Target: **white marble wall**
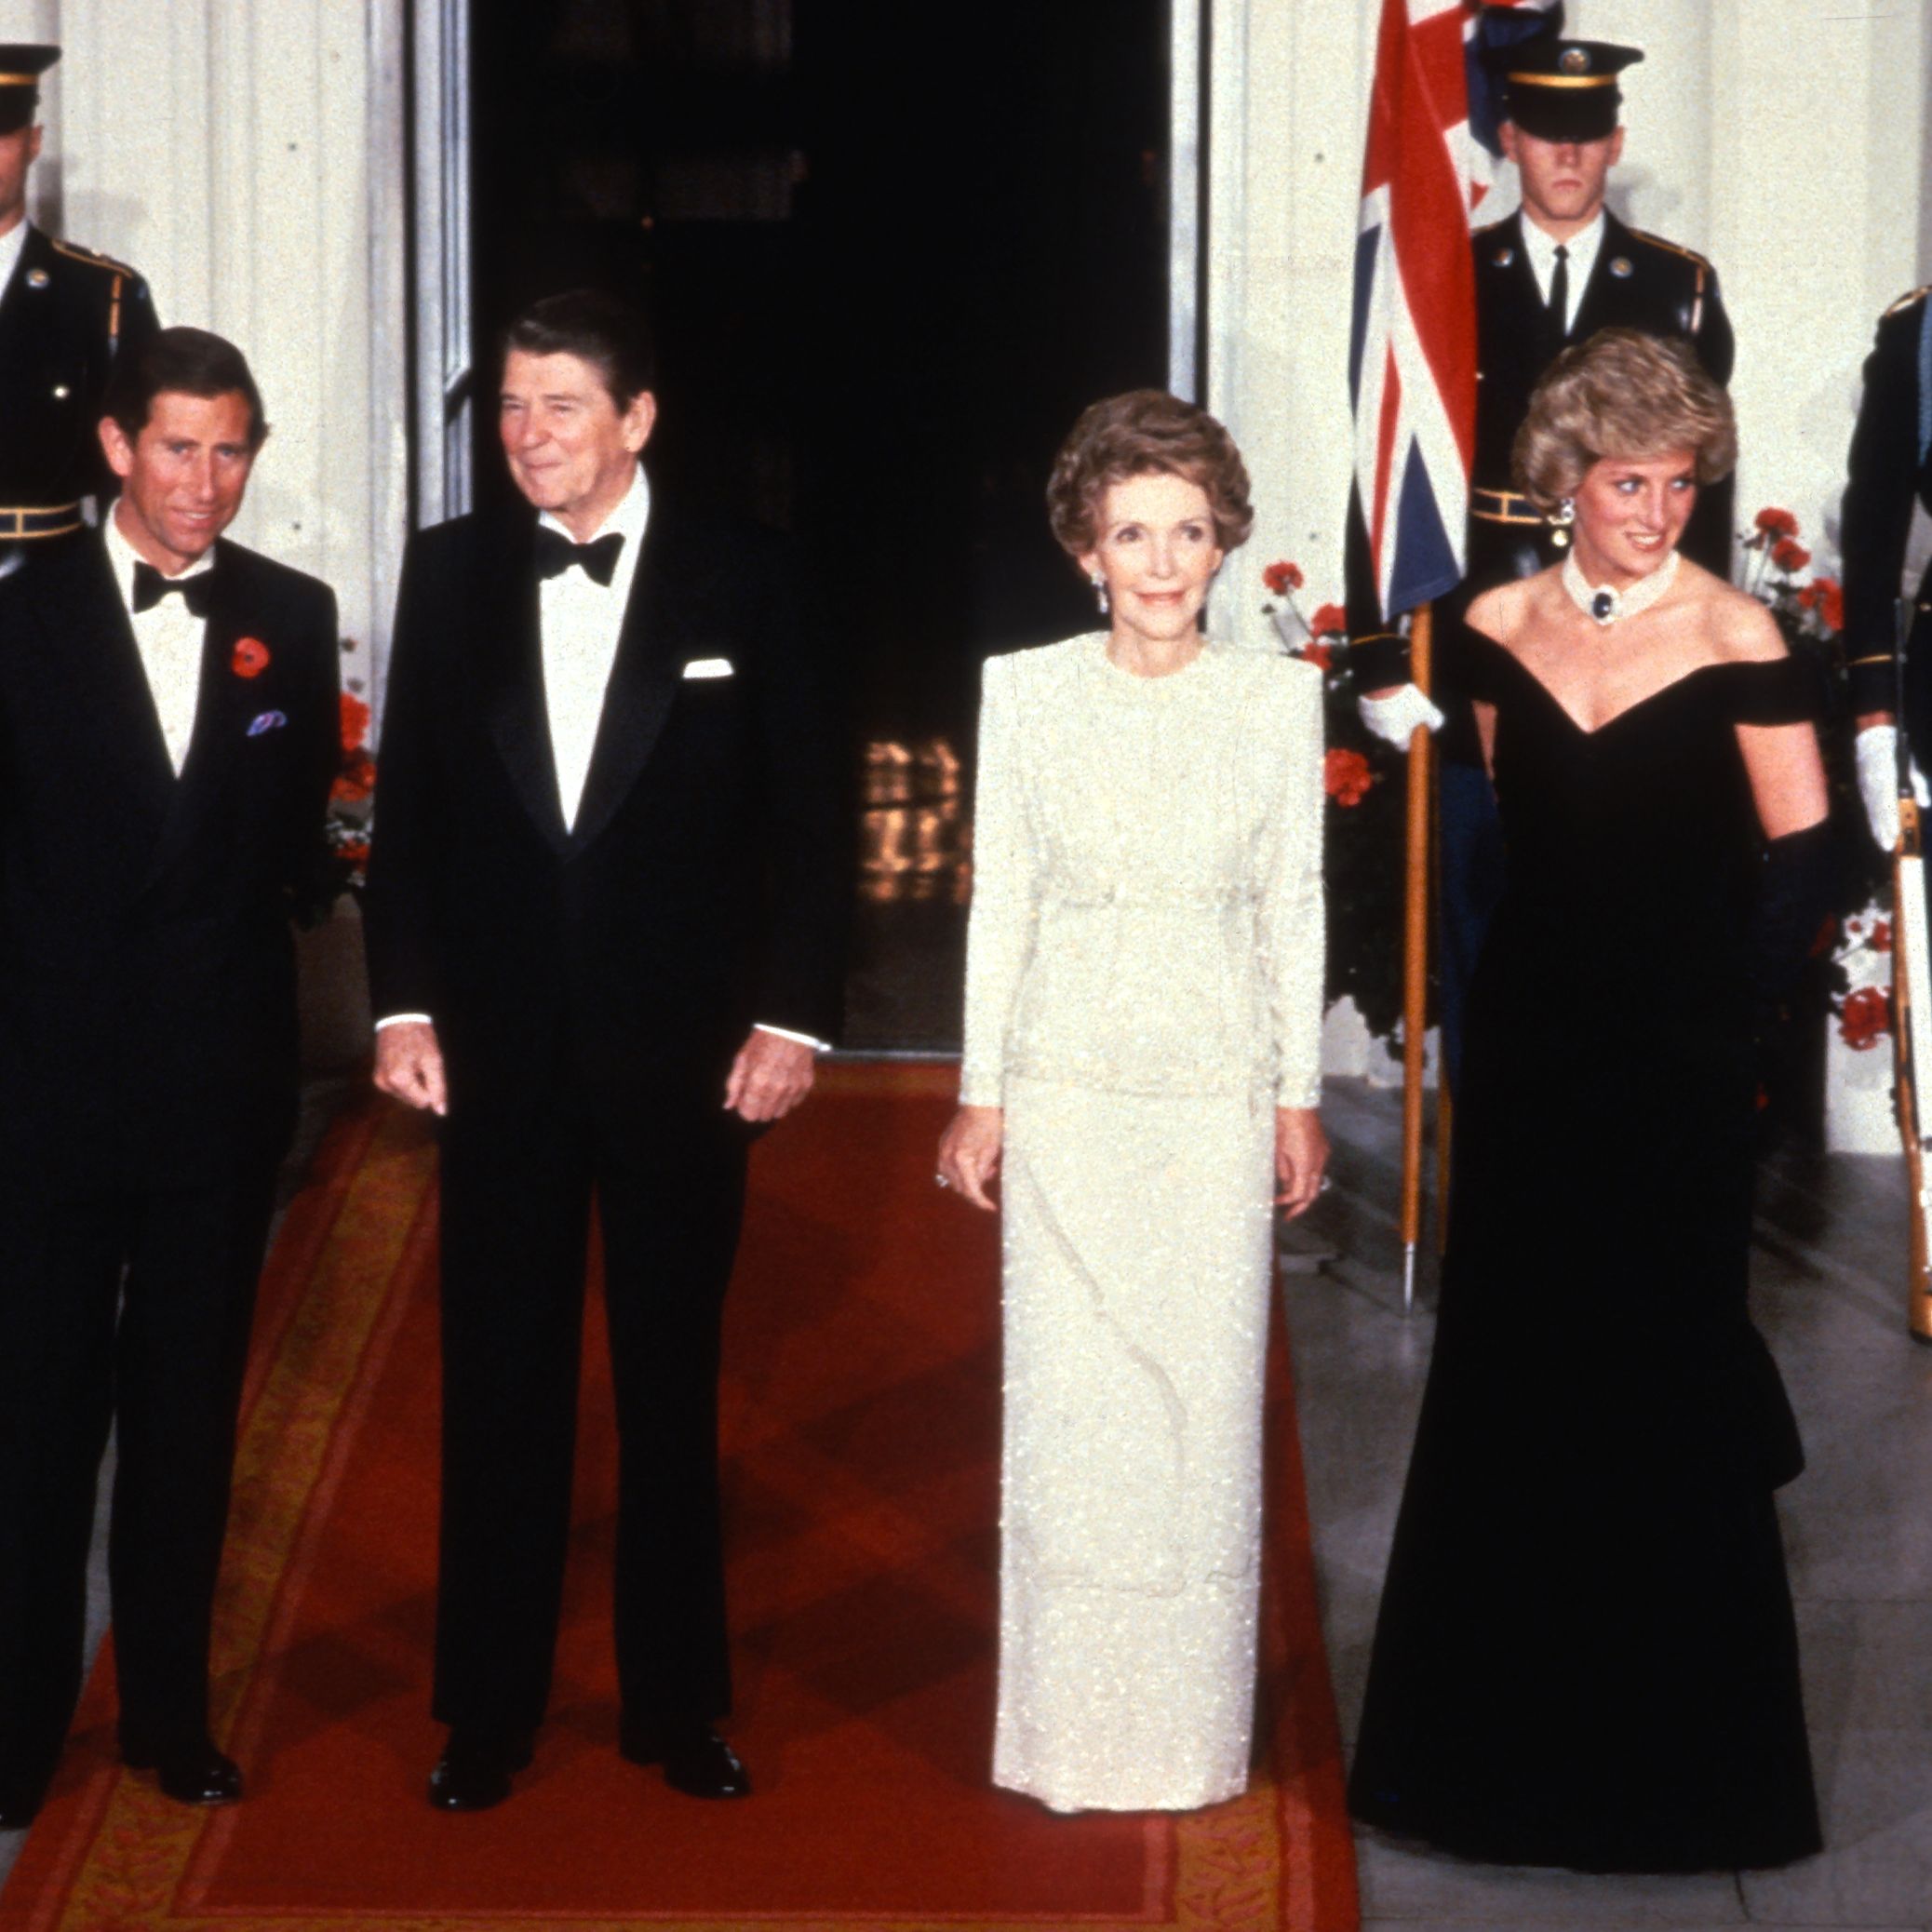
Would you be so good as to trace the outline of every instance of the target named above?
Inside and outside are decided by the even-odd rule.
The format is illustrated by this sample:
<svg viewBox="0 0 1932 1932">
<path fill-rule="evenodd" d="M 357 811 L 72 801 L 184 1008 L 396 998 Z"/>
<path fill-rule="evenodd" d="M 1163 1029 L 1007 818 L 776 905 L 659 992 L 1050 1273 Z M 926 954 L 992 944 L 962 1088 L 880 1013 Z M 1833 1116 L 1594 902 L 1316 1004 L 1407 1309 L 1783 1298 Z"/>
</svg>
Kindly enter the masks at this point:
<svg viewBox="0 0 1932 1932">
<path fill-rule="evenodd" d="M 235 341 L 250 358 L 274 426 L 235 535 L 334 584 L 346 634 L 365 651 L 385 632 L 407 503 L 403 309 L 401 4 L 392 0 L 0 0 L 0 38 L 58 39 L 65 51 L 46 101 L 47 160 L 36 172 L 36 212 L 72 238 L 133 262 L 149 279 L 163 320 L 208 327 Z M 348 675 L 367 677 L 367 661 L 344 665 Z"/>
</svg>

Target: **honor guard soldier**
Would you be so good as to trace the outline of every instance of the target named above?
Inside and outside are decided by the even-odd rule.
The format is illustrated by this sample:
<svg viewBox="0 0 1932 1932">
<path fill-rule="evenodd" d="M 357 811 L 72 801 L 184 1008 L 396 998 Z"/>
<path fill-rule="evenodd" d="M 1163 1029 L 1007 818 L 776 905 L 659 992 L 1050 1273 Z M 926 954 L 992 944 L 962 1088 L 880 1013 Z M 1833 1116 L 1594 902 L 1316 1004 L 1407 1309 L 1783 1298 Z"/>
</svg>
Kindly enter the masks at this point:
<svg viewBox="0 0 1932 1932">
<path fill-rule="evenodd" d="M 147 286 L 135 270 L 47 234 L 26 219 L 26 180 L 41 147 L 42 129 L 36 123 L 40 78 L 60 56 L 57 46 L 0 44 L 0 572 L 20 566 L 35 544 L 69 534 L 86 522 L 85 499 L 108 493 L 113 486 L 96 430 L 115 356 L 144 342 L 158 328 Z"/>
<path fill-rule="evenodd" d="M 1857 732 L 1858 781 L 1873 837 L 1886 852 L 1897 847 L 1899 827 L 1896 728 L 1903 722 L 1921 803 L 1926 799 L 1920 771 L 1932 761 L 1932 566 L 1917 586 L 1902 678 L 1904 719 L 1898 718 L 1900 685 L 1895 615 L 1915 503 L 1932 504 L 1932 289 L 1922 288 L 1894 303 L 1879 322 L 1874 348 L 1865 363 L 1863 394 L 1850 449 L 1842 512 L 1844 640 Z"/>
<path fill-rule="evenodd" d="M 1562 521 L 1544 518 L 1513 487 L 1512 445 L 1536 385 L 1563 349 L 1614 326 L 1688 338 L 1713 379 L 1728 383 L 1735 346 L 1711 263 L 1692 250 L 1628 226 L 1604 206 L 1606 179 L 1623 151 L 1621 72 L 1645 58 L 1639 48 L 1563 38 L 1553 30 L 1483 51 L 1483 61 L 1500 88 L 1500 147 L 1520 171 L 1522 204 L 1518 212 L 1473 233 L 1479 382 L 1464 584 L 1437 606 L 1439 626 L 1454 625 L 1476 594 L 1510 575 L 1529 575 L 1561 559 L 1569 539 Z M 1360 503 L 1351 500 L 1346 564 L 1352 658 L 1362 719 L 1376 735 L 1404 751 L 1416 726 L 1442 729 L 1441 785 L 1441 987 L 1444 1049 L 1452 1084 L 1459 1066 L 1461 1000 L 1502 882 L 1501 839 L 1469 703 L 1439 682 L 1433 704 L 1409 679 L 1407 645 L 1380 613 Z M 1733 488 L 1728 479 L 1702 491 L 1681 547 L 1725 580 L 1730 577 Z"/>
</svg>

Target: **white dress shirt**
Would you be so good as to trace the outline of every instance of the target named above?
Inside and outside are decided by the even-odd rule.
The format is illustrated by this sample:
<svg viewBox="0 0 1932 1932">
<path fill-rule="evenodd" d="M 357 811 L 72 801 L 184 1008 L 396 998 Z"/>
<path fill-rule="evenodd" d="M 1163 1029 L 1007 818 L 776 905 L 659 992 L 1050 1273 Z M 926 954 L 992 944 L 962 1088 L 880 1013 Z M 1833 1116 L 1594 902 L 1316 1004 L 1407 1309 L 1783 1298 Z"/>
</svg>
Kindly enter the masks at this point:
<svg viewBox="0 0 1932 1932">
<path fill-rule="evenodd" d="M 23 217 L 6 234 L 0 236 L 0 299 L 5 297 L 18 266 L 30 224 Z"/>
<path fill-rule="evenodd" d="M 134 566 L 142 560 L 121 531 L 114 516 L 110 514 L 102 524 L 106 548 L 123 606 L 127 611 L 170 762 L 177 775 L 181 771 L 192 738 L 198 699 L 206 625 L 179 597 L 164 597 L 152 609 L 136 614 L 132 604 Z M 211 550 L 197 564 L 168 581 L 178 584 L 205 575 L 214 566 Z"/>
<path fill-rule="evenodd" d="M 1567 250 L 1568 284 L 1567 313 L 1563 318 L 1564 334 L 1571 330 L 1603 242 L 1605 226 L 1603 212 L 1601 208 L 1591 223 L 1562 244 Z M 1538 225 L 1525 208 L 1521 225 L 1525 251 L 1546 306 L 1556 264 L 1555 251 L 1560 243 Z"/>
<path fill-rule="evenodd" d="M 595 745 L 605 696 L 649 519 L 651 490 L 640 466 L 628 491 L 587 542 L 613 532 L 624 537 L 610 585 L 600 585 L 577 564 L 541 582 L 539 593 L 541 638 L 545 700 L 558 793 L 566 825 L 573 827 Z M 538 523 L 573 543 L 578 540 L 557 517 L 545 512 Z"/>
</svg>

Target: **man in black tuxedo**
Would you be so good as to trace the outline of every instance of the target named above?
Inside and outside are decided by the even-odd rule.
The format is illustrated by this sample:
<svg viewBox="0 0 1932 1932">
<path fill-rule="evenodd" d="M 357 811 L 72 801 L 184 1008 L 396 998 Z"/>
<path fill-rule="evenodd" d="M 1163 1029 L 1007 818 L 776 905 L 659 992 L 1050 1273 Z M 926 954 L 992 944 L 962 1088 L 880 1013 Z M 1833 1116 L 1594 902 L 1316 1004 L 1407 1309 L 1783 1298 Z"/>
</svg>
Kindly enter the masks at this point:
<svg viewBox="0 0 1932 1932">
<path fill-rule="evenodd" d="M 239 1772 L 209 1741 L 207 1701 L 211 1604 L 225 1524 L 236 1408 L 276 1169 L 295 1121 L 298 1043 L 289 908 L 317 879 L 327 797 L 339 758 L 336 604 L 326 585 L 225 540 L 267 426 L 246 360 L 221 338 L 179 328 L 160 332 L 118 364 L 99 436 L 123 491 L 101 529 L 60 544 L 0 585 L 0 1827 L 20 1826 L 36 1811 L 58 1760 L 81 1681 L 86 1573 L 96 1476 L 112 1419 L 119 1431 L 109 1553 L 123 1757 L 183 1803 L 220 1803 L 240 1795 Z"/>
<path fill-rule="evenodd" d="M 839 759 L 823 661 L 807 637 L 775 538 L 697 518 L 657 498 L 637 462 L 656 416 L 643 319 L 610 299 L 578 291 L 540 302 L 506 333 L 499 424 L 511 475 L 529 507 L 456 518 L 411 539 L 398 600 L 367 911 L 379 1086 L 442 1117 L 443 1490 L 435 1711 L 451 1733 L 430 1783 L 432 1803 L 456 1810 L 497 1804 L 528 1759 L 548 1693 L 566 1549 L 586 1238 L 594 1192 L 601 1226 L 622 1465 L 615 1601 L 624 1753 L 690 1793 L 728 1798 L 750 1789 L 743 1765 L 712 1727 L 730 1704 L 716 1454 L 719 1320 L 742 1213 L 747 1138 L 801 1100 L 838 1014 L 842 891 Z"/>
</svg>

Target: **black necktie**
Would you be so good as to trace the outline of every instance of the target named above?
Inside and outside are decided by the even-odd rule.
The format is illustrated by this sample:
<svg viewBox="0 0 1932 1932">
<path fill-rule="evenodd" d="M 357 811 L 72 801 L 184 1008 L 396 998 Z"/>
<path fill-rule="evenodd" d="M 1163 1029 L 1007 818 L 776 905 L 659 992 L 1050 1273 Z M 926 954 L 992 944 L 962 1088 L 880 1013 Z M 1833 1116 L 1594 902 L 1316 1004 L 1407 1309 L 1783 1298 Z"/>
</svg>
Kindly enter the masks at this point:
<svg viewBox="0 0 1932 1932">
<path fill-rule="evenodd" d="M 137 615 L 153 609 L 168 595 L 179 594 L 192 616 L 206 621 L 211 605 L 214 573 L 212 570 L 200 570 L 183 578 L 166 578 L 154 566 L 141 560 L 134 564 L 132 597 L 132 609 Z"/>
<path fill-rule="evenodd" d="M 1559 244 L 1554 250 L 1554 266 L 1550 280 L 1548 306 L 1559 338 L 1566 339 L 1568 334 L 1568 304 L 1569 288 L 1567 268 L 1568 253 L 1566 246 Z"/>
<path fill-rule="evenodd" d="M 575 563 L 600 586 L 609 587 L 612 581 L 624 539 L 621 532 L 610 532 L 586 544 L 574 543 L 559 531 L 541 525 L 537 531 L 536 561 L 540 578 L 548 579 L 561 574 Z"/>
</svg>

